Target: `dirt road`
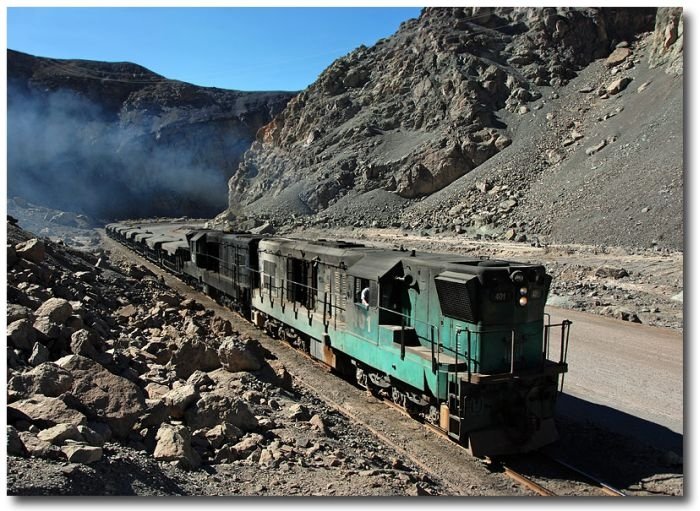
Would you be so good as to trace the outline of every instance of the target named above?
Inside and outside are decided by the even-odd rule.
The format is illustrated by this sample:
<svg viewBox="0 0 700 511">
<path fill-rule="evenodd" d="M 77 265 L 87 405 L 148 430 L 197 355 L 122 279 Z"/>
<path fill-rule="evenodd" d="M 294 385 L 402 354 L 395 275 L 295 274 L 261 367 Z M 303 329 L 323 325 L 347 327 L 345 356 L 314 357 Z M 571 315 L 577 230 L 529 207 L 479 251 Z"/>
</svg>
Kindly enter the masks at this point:
<svg viewBox="0 0 700 511">
<path fill-rule="evenodd" d="M 568 357 L 570 371 L 565 378 L 564 395 L 559 404 L 559 412 L 582 421 L 589 420 L 607 429 L 635 437 L 658 447 L 678 451 L 682 441 L 683 427 L 683 336 L 677 331 L 629 323 L 585 313 L 548 307 L 554 323 L 566 318 L 573 320 Z"/>
</svg>

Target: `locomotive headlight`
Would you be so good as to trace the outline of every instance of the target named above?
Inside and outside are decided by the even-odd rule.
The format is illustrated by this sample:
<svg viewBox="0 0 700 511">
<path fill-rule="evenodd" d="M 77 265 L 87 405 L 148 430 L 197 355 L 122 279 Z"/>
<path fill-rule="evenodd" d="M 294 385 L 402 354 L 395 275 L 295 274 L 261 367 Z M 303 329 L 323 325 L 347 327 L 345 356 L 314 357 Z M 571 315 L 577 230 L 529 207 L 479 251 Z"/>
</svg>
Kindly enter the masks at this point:
<svg viewBox="0 0 700 511">
<path fill-rule="evenodd" d="M 522 296 L 519 300 L 519 305 L 522 306 L 526 306 L 528 302 L 528 300 L 526 296 Z"/>
<path fill-rule="evenodd" d="M 513 272 L 511 276 L 512 281 L 517 284 L 521 284 L 525 283 L 526 278 L 523 272 L 518 270 L 518 271 Z"/>
<path fill-rule="evenodd" d="M 528 288 L 526 287 L 521 287 L 520 290 L 520 295 L 524 297 L 525 296 L 527 296 L 528 292 Z"/>
</svg>

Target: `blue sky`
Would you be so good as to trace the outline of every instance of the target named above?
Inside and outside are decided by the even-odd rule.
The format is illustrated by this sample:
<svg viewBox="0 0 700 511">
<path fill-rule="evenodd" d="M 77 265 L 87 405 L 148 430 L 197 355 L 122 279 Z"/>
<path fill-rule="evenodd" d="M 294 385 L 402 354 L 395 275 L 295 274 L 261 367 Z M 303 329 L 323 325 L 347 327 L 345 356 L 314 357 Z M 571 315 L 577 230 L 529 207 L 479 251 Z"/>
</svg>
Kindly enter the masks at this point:
<svg viewBox="0 0 700 511">
<path fill-rule="evenodd" d="M 362 44 L 369 46 L 395 32 L 401 22 L 419 15 L 420 8 L 301 8 L 137 8 L 15 8 L 7 9 L 7 48 L 45 57 L 134 62 L 164 76 L 201 85 L 243 90 L 300 90 L 311 84 L 330 63 Z"/>
</svg>

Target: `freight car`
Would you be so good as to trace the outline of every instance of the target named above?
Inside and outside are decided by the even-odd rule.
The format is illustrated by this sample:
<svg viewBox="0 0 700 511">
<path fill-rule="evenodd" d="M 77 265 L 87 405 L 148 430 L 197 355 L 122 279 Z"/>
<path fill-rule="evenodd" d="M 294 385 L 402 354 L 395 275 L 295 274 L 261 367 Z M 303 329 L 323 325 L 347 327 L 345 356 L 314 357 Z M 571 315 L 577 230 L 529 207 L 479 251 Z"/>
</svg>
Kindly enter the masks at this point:
<svg viewBox="0 0 700 511">
<path fill-rule="evenodd" d="M 185 280 L 233 308 L 273 336 L 284 339 L 371 391 L 385 395 L 415 416 L 430 423 L 480 457 L 533 451 L 558 439 L 553 416 L 561 375 L 566 372 L 570 321 L 551 325 L 544 310 L 552 279 L 541 265 L 402 250 L 388 250 L 340 241 L 319 240 L 313 241 L 207 230 L 191 230 L 167 252 L 149 226 L 108 225 L 107 234 L 150 257 Z"/>
</svg>

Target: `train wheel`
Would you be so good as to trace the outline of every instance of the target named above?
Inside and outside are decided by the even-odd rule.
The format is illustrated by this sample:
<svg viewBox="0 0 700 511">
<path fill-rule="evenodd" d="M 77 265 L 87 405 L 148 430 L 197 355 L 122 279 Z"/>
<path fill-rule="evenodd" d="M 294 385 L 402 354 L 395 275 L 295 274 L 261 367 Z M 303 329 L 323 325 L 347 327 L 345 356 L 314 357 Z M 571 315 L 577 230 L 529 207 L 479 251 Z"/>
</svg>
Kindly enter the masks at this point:
<svg viewBox="0 0 700 511">
<path fill-rule="evenodd" d="M 406 395 L 394 386 L 391 386 L 391 398 L 393 402 L 401 408 L 406 409 Z"/>
<path fill-rule="evenodd" d="M 439 427 L 440 423 L 440 415 L 439 410 L 435 405 L 430 405 L 428 411 L 425 415 L 425 419 L 431 424 Z"/>
</svg>

